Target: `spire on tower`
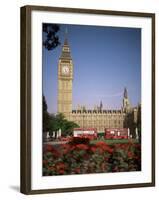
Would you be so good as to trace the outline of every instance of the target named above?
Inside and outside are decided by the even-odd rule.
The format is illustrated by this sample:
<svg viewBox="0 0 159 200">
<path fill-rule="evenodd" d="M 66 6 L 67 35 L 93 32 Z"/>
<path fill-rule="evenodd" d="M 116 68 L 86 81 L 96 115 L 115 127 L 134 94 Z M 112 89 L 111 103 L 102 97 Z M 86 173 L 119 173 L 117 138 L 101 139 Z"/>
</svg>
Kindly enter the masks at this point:
<svg viewBox="0 0 159 200">
<path fill-rule="evenodd" d="M 103 108 L 103 106 L 102 101 L 100 101 L 100 104 L 98 108 L 101 112 Z"/>
<path fill-rule="evenodd" d="M 70 48 L 68 43 L 68 39 L 67 35 L 68 33 L 67 26 L 65 30 L 64 43 L 62 48 L 62 52 L 60 58 L 61 59 L 66 59 L 64 60 L 68 59 L 66 60 L 72 60 L 70 52 Z"/>
<path fill-rule="evenodd" d="M 65 29 L 65 34 L 67 37 L 68 31 L 67 26 Z"/>
<path fill-rule="evenodd" d="M 126 86 L 124 89 L 124 98 L 128 98 L 128 94 Z"/>
<path fill-rule="evenodd" d="M 66 26 L 65 31 L 65 38 L 64 45 L 68 46 L 68 38 L 67 40 L 68 36 L 68 30 Z"/>
<path fill-rule="evenodd" d="M 103 105 L 101 100 L 100 102 L 100 110 L 104 109 L 103 108 Z"/>
</svg>

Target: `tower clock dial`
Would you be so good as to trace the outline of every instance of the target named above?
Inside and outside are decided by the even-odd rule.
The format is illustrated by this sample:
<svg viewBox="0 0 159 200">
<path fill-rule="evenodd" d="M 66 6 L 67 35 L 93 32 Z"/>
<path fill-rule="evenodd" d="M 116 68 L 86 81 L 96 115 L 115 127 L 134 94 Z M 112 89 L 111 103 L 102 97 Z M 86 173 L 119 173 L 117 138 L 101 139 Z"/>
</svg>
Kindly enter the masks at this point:
<svg viewBox="0 0 159 200">
<path fill-rule="evenodd" d="M 63 66 L 62 69 L 62 74 L 64 75 L 68 75 L 70 70 L 69 71 L 69 67 L 67 66 Z"/>
</svg>

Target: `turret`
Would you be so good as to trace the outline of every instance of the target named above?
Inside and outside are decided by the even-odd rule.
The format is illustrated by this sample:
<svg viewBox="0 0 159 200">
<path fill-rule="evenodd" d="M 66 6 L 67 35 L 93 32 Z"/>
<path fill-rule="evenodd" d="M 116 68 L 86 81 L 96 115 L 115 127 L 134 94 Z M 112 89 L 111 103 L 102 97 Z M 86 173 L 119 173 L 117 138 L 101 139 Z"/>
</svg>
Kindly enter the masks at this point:
<svg viewBox="0 0 159 200">
<path fill-rule="evenodd" d="M 122 110 L 125 112 L 129 112 L 131 108 L 130 101 L 129 103 L 128 94 L 126 86 L 124 89 L 123 100 L 123 105 Z"/>
<path fill-rule="evenodd" d="M 101 112 L 103 108 L 102 100 L 100 103 L 100 107 L 99 108 Z"/>
</svg>

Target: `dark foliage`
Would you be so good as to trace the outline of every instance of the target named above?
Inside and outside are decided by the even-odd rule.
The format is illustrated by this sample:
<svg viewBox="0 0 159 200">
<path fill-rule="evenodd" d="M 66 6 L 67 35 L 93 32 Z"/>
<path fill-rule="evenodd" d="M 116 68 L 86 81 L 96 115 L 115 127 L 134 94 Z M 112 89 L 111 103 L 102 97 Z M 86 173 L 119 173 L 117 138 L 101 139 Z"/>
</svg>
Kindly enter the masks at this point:
<svg viewBox="0 0 159 200">
<path fill-rule="evenodd" d="M 60 128 L 62 132 L 62 136 L 66 136 L 74 134 L 73 133 L 73 129 L 79 127 L 76 123 L 67 120 L 62 113 L 59 113 L 55 115 L 56 114 L 52 114 L 48 113 L 47 108 L 47 104 L 44 94 L 43 97 L 43 132 L 50 132 L 50 136 L 51 136 L 53 132 L 57 132 Z"/>
<path fill-rule="evenodd" d="M 90 139 L 88 138 L 74 137 L 73 137 L 71 141 L 70 140 L 69 144 L 74 144 L 72 145 L 79 144 L 89 144 Z"/>
<path fill-rule="evenodd" d="M 57 33 L 60 29 L 59 25 L 55 24 L 43 24 L 43 31 L 45 35 L 44 39 L 43 44 L 46 49 L 50 51 L 51 50 L 55 49 L 59 44 L 60 46 L 59 37 L 58 38 Z"/>
<path fill-rule="evenodd" d="M 44 132 L 48 131 L 49 127 L 49 123 L 50 119 L 49 118 L 49 114 L 47 110 L 47 105 L 46 100 L 44 94 L 43 97 L 43 132 Z"/>
</svg>

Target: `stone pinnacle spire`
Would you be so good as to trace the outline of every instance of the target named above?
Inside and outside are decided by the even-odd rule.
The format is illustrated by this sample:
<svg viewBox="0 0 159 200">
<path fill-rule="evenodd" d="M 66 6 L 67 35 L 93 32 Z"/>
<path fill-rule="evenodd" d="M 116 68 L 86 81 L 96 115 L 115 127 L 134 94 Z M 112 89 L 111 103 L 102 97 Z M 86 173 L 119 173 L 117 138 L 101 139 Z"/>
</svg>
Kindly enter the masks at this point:
<svg viewBox="0 0 159 200">
<path fill-rule="evenodd" d="M 124 98 L 128 98 L 128 94 L 126 86 L 124 89 Z"/>
<path fill-rule="evenodd" d="M 64 45 L 67 46 L 68 46 L 68 30 L 66 26 L 65 33 L 65 38 Z"/>
<path fill-rule="evenodd" d="M 103 108 L 103 105 L 101 100 L 100 102 L 100 110 L 104 109 Z"/>
</svg>

